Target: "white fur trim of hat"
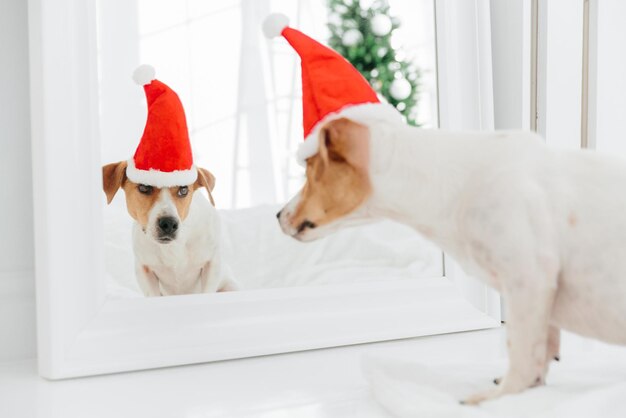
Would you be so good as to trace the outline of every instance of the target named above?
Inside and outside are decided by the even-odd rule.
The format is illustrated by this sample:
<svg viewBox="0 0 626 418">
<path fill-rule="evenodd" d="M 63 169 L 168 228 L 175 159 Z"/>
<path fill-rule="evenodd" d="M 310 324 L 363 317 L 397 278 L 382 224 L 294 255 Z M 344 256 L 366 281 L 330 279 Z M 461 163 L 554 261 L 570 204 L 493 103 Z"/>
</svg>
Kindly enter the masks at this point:
<svg viewBox="0 0 626 418">
<path fill-rule="evenodd" d="M 186 186 L 194 183 L 197 178 L 197 170 L 194 164 L 189 170 L 180 170 L 169 172 L 164 172 L 152 169 L 148 170 L 142 170 L 135 167 L 134 161 L 131 157 L 127 162 L 126 174 L 128 179 L 135 183 L 148 185 L 159 188 L 182 186 Z"/>
<path fill-rule="evenodd" d="M 404 123 L 402 116 L 392 105 L 383 102 L 377 103 L 366 103 L 355 105 L 349 105 L 336 112 L 330 113 L 318 122 L 297 150 L 296 157 L 299 164 L 305 166 L 307 159 L 318 153 L 319 149 L 319 136 L 323 127 L 330 121 L 342 118 L 346 118 L 367 126 L 369 126 L 372 122 L 387 121 L 394 123 Z"/>
</svg>

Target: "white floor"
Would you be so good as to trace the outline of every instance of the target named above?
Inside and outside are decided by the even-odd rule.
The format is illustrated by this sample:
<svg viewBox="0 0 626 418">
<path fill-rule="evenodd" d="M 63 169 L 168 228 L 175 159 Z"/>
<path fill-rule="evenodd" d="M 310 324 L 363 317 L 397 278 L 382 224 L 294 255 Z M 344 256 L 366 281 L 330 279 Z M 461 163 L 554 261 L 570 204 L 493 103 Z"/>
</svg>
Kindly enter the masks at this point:
<svg viewBox="0 0 626 418">
<path fill-rule="evenodd" d="M 486 361 L 505 358 L 503 333 L 501 329 L 489 330 L 320 350 L 198 365 L 52 382 L 37 377 L 35 361 L 0 364 L 0 418 L 23 418 L 125 417 L 142 418 L 177 417 L 196 418 L 219 417 L 292 418 L 326 417 L 341 418 L 353 417 L 378 418 L 391 416 L 373 401 L 367 382 L 361 372 L 361 358 L 365 353 L 392 358 L 411 359 L 424 363 L 433 362 Z M 566 334 L 562 352 L 563 362 L 584 362 L 593 357 L 608 357 L 621 367 L 626 366 L 626 348 L 609 346 Z"/>
</svg>

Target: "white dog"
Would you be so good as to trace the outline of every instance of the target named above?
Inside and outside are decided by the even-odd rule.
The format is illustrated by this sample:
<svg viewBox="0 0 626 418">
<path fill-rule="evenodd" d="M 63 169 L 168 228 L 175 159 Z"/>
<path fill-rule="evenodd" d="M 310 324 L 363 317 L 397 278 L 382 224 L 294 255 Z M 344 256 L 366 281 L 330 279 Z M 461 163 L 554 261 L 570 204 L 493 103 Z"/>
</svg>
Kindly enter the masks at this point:
<svg viewBox="0 0 626 418">
<path fill-rule="evenodd" d="M 133 228 L 133 242 L 136 276 L 140 287 L 146 296 L 161 296 L 236 290 L 237 286 L 230 276 L 230 271 L 222 262 L 219 249 L 220 229 L 219 215 L 214 207 L 211 192 L 216 181 L 213 176 L 207 169 L 199 168 L 196 182 L 187 186 L 178 187 L 160 188 L 134 183 L 126 177 L 127 161 L 103 166 L 103 185 L 109 204 L 120 187 L 125 191 L 127 210 L 136 222 Z M 200 193 L 194 192 L 204 186 L 208 192 L 211 203 Z"/>
<path fill-rule="evenodd" d="M 455 258 L 469 274 L 481 279 L 502 293 L 507 309 L 509 368 L 500 385 L 489 392 L 470 397 L 466 402 L 473 403 L 524 390 L 544 382 L 550 360 L 558 356 L 560 328 L 615 344 L 626 344 L 626 162 L 586 151 L 561 151 L 547 148 L 536 134 L 520 132 L 463 133 L 423 130 L 389 122 L 375 121 L 367 127 L 348 119 L 336 119 L 326 124 L 319 133 L 319 152 L 306 160 L 306 185 L 277 215 L 284 232 L 303 242 L 321 238 L 342 227 L 381 217 L 387 217 L 411 226 Z"/>
</svg>

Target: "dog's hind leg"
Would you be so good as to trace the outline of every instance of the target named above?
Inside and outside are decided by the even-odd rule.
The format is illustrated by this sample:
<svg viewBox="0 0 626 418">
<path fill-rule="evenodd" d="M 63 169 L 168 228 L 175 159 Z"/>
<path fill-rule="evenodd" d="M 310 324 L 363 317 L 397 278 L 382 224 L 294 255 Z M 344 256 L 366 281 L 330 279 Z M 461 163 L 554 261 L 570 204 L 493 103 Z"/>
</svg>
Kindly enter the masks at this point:
<svg viewBox="0 0 626 418">
<path fill-rule="evenodd" d="M 232 269 L 228 265 L 224 264 L 223 267 L 223 272 L 218 290 L 218 292 L 227 292 L 240 290 L 238 283 L 234 280 L 233 275 Z"/>
<path fill-rule="evenodd" d="M 207 262 L 204 266 L 201 273 L 200 277 L 201 293 L 209 293 L 238 290 L 237 289 L 236 283 L 230 279 L 230 270 L 226 264 L 225 266 L 218 255 L 212 260 Z"/>
</svg>

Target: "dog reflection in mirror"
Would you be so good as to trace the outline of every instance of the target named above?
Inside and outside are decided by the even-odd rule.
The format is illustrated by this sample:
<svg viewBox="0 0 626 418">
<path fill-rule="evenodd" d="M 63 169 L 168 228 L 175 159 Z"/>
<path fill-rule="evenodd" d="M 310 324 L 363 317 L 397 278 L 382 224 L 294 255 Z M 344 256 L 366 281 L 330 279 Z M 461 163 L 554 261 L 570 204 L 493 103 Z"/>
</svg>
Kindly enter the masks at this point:
<svg viewBox="0 0 626 418">
<path fill-rule="evenodd" d="M 496 387 L 465 399 L 466 403 L 474 404 L 544 384 L 550 362 L 559 358 L 560 330 L 564 329 L 611 343 L 626 345 L 626 260 L 624 256 L 624 232 L 626 228 L 626 162 L 589 152 L 549 149 L 537 135 L 527 132 L 453 132 L 426 130 L 388 121 L 368 120 L 362 117 L 359 123 L 347 118 L 331 120 L 320 126 L 319 134 L 305 141 L 317 141 L 306 158 L 306 182 L 303 188 L 277 215 L 283 231 L 297 240 L 310 241 L 324 237 L 340 228 L 385 217 L 409 225 L 449 254 L 471 275 L 484 281 L 503 295 L 506 309 L 509 370 Z"/>
<path fill-rule="evenodd" d="M 130 181 L 126 175 L 127 161 L 103 165 L 103 186 L 109 205 L 120 188 L 124 191 L 128 213 L 135 221 L 132 234 L 136 275 L 139 285 L 145 296 L 159 296 L 226 291 L 236 290 L 237 286 L 230 276 L 229 268 L 223 265 L 219 252 L 220 223 L 211 193 L 215 184 L 215 178 L 207 169 L 197 168 L 197 180 L 191 185 L 159 188 Z M 194 193 L 201 188 L 207 189 L 210 202 L 200 193 Z"/>
</svg>

